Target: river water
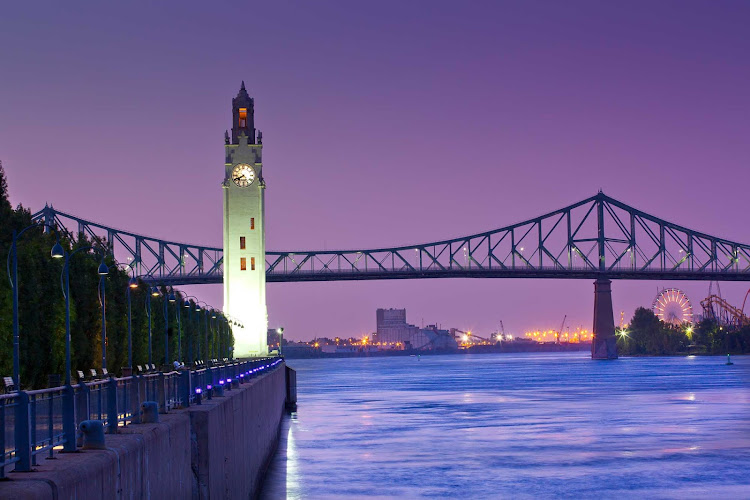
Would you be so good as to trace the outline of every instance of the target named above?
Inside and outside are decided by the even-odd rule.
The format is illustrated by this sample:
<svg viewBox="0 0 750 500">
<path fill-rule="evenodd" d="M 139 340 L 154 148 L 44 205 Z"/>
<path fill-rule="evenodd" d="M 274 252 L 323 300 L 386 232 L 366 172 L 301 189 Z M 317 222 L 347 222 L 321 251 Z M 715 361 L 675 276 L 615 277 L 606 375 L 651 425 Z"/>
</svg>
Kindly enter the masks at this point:
<svg viewBox="0 0 750 500">
<path fill-rule="evenodd" d="M 725 366 L 725 358 L 712 357 L 622 358 L 616 361 L 591 361 L 585 352 L 291 360 L 287 363 L 298 371 L 298 411 L 283 422 L 281 443 L 267 475 L 262 498 L 366 498 L 750 498 L 750 357 L 733 357 L 733 366 Z"/>
</svg>

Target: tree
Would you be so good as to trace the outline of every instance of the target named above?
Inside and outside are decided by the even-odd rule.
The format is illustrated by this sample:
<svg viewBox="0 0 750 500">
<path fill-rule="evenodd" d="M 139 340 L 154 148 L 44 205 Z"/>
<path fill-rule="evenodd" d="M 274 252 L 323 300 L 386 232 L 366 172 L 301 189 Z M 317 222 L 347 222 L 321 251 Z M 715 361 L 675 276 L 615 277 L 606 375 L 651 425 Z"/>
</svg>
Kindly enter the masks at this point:
<svg viewBox="0 0 750 500">
<path fill-rule="evenodd" d="M 49 374 L 65 375 L 65 304 L 61 286 L 61 273 L 65 262 L 50 258 L 50 250 L 58 240 L 67 252 L 89 246 L 108 248 L 107 241 L 91 240 L 82 234 L 69 238 L 66 233 L 44 232 L 41 227 L 28 230 L 18 244 L 19 327 L 21 383 L 23 389 L 46 387 Z M 70 262 L 71 364 L 73 372 L 102 368 L 102 321 L 98 269 L 102 255 L 90 250 L 79 252 Z M 127 365 L 128 353 L 127 296 L 129 274 L 118 267 L 111 256 L 106 256 L 109 272 L 105 278 L 107 343 L 106 347 L 107 369 L 114 374 Z M 144 364 L 148 361 L 148 320 L 145 306 L 147 298 L 151 300 L 153 363 L 160 364 L 164 358 L 164 302 L 170 291 L 164 288 L 160 297 L 149 297 L 149 287 L 142 284 L 131 292 L 132 309 L 133 365 Z M 208 342 L 205 335 L 206 313 L 189 313 L 181 309 L 184 360 L 207 359 L 206 346 L 217 339 L 214 320 L 208 320 L 209 333 Z M 8 186 L 4 171 L 0 163 L 0 256 L 8 258 L 13 232 L 32 225 L 32 213 L 21 206 L 13 209 L 8 198 Z M 7 279 L 0 279 L 0 376 L 10 376 L 13 370 L 12 301 L 11 285 Z M 176 304 L 169 304 L 169 330 L 168 335 L 170 359 L 176 359 L 177 347 Z M 224 347 L 227 339 L 221 339 Z"/>
<path fill-rule="evenodd" d="M 689 341 L 683 328 L 662 322 L 650 309 L 639 307 L 631 320 L 627 333 L 618 337 L 618 348 L 622 354 L 641 355 L 649 354 L 654 355 L 660 355 L 675 354 L 681 352 L 686 352 Z"/>
<path fill-rule="evenodd" d="M 655 345 L 655 340 L 661 333 L 661 329 L 659 320 L 650 309 L 639 307 L 635 312 L 630 324 L 628 336 L 630 341 L 624 346 L 623 354 L 646 354 L 653 353 Z"/>
</svg>

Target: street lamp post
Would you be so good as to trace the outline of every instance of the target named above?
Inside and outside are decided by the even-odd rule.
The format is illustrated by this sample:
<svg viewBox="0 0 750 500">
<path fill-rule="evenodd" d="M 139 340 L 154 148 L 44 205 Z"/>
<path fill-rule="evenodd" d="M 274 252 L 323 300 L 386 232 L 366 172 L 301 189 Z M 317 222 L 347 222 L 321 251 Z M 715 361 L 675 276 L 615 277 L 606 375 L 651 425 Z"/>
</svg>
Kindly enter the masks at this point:
<svg viewBox="0 0 750 500">
<path fill-rule="evenodd" d="M 283 339 L 282 334 L 283 336 L 284 328 L 282 327 L 278 327 L 276 331 L 278 333 L 279 337 L 279 347 L 278 352 L 280 357 L 282 354 L 282 347 Z"/>
<path fill-rule="evenodd" d="M 224 330 L 224 356 L 229 359 L 230 357 L 229 347 L 230 347 L 229 337 L 230 325 L 230 320 L 225 316 L 223 316 Z"/>
<path fill-rule="evenodd" d="M 19 232 L 13 231 L 11 248 L 8 256 L 7 267 L 8 275 L 12 288 L 13 342 L 13 378 L 14 384 L 20 396 L 19 400 L 16 404 L 15 415 L 14 437 L 17 448 L 17 454 L 18 462 L 15 470 L 31 471 L 31 459 L 30 448 L 21 443 L 29 443 L 31 438 L 28 415 L 24 413 L 24 406 L 19 402 L 29 397 L 21 393 L 20 378 L 20 350 L 19 327 L 18 280 L 17 257 L 17 241 L 24 232 L 34 227 L 40 227 L 40 224 L 32 224 Z M 12 276 L 10 268 L 10 260 L 12 260 Z"/>
<path fill-rule="evenodd" d="M 208 317 L 208 308 L 204 306 L 204 314 L 205 336 L 205 353 L 208 359 L 211 359 L 209 348 L 209 343 L 208 336 L 209 338 Z"/>
<path fill-rule="evenodd" d="M 198 327 L 196 329 L 196 359 L 203 359 L 201 355 L 200 329 L 200 317 L 199 313 L 200 313 L 202 309 L 200 304 L 196 300 L 195 306 L 196 318 L 198 323 Z M 203 353 L 203 354 L 205 358 L 205 353 Z M 205 364 L 205 360 L 204 361 Z"/>
<path fill-rule="evenodd" d="M 229 318 L 225 318 L 225 354 L 227 358 L 231 361 L 233 357 L 232 355 L 231 336 L 231 328 L 232 322 Z"/>
<path fill-rule="evenodd" d="M 215 353 L 216 358 L 222 361 L 221 342 L 222 329 L 221 320 L 218 314 L 214 311 L 212 315 L 212 321 L 214 332 L 214 336 L 213 343 L 212 347 Z"/>
<path fill-rule="evenodd" d="M 101 336 L 102 350 L 102 368 L 103 370 L 107 368 L 106 357 L 107 335 L 106 330 L 106 306 L 105 283 L 104 278 L 108 273 L 108 269 L 103 259 L 98 269 L 99 279 L 99 287 L 100 293 L 99 298 L 102 311 L 102 326 L 101 324 L 102 332 Z"/>
<path fill-rule="evenodd" d="M 152 363 L 152 321 L 151 298 L 159 296 L 159 292 L 156 287 L 150 286 L 149 288 L 149 292 L 146 297 L 146 308 L 148 320 L 148 364 L 151 365 Z"/>
<path fill-rule="evenodd" d="M 51 253 L 52 257 L 57 259 L 64 258 L 65 260 L 62 271 L 63 285 L 63 292 L 65 299 L 65 307 L 66 311 L 65 324 L 66 331 L 65 340 L 65 384 L 66 386 L 62 401 L 63 407 L 63 432 L 65 437 L 65 441 L 63 449 L 67 452 L 72 452 L 76 450 L 74 406 L 74 390 L 71 384 L 71 347 L 70 312 L 69 266 L 70 260 L 76 253 L 84 251 L 93 250 L 99 253 L 103 253 L 100 249 L 90 246 L 79 248 L 70 253 L 66 252 L 58 241 L 53 247 Z M 109 272 L 106 265 L 103 260 L 98 269 L 99 276 L 105 275 Z"/>
<path fill-rule="evenodd" d="M 8 258 L 12 263 L 7 263 L 8 271 L 8 275 L 12 288 L 12 297 L 13 303 L 12 307 L 13 321 L 13 377 L 16 390 L 20 391 L 20 350 L 19 327 L 18 281 L 17 256 L 17 242 L 21 235 L 29 229 L 37 227 L 43 227 L 39 224 L 32 224 L 19 232 L 13 231 L 12 242 Z M 10 271 L 12 267 L 12 277 Z"/>
<path fill-rule="evenodd" d="M 212 309 L 211 318 L 212 320 L 213 336 L 211 344 L 211 348 L 215 359 L 219 360 L 220 354 L 218 351 L 219 331 L 218 322 L 216 321 L 217 317 L 216 311 Z"/>
<path fill-rule="evenodd" d="M 191 312 L 192 308 L 189 299 L 185 300 L 187 298 L 181 295 L 181 306 L 187 309 L 186 334 L 187 334 L 189 325 L 192 325 L 191 320 Z M 187 355 L 188 361 L 191 365 L 194 362 L 192 354 L 192 344 L 189 334 L 186 339 L 187 345 Z"/>
<path fill-rule="evenodd" d="M 226 330 L 224 318 L 219 312 L 217 315 L 217 330 L 218 334 L 217 351 L 222 362 L 226 357 L 225 350 L 226 346 L 225 337 Z"/>
<path fill-rule="evenodd" d="M 135 289 L 139 286 L 137 281 L 134 277 L 130 278 L 127 289 L 128 315 L 128 365 L 132 372 L 133 363 L 132 356 L 132 319 L 131 296 L 131 290 Z"/>
<path fill-rule="evenodd" d="M 190 364 L 196 360 L 193 357 L 193 345 L 191 338 L 188 334 L 188 325 L 192 331 L 192 307 L 190 301 L 191 298 L 195 300 L 196 312 L 200 311 L 199 301 L 196 297 L 185 295 L 179 295 L 179 305 L 178 309 L 184 307 L 187 311 L 186 331 L 187 339 L 186 337 L 187 349 L 187 358 Z M 180 338 L 178 342 L 178 349 L 181 353 L 181 321 L 179 311 L 178 313 L 178 327 Z"/>
<path fill-rule="evenodd" d="M 169 338 L 168 334 L 169 324 L 169 310 L 168 306 L 171 301 L 171 297 L 166 292 L 163 297 L 163 307 L 165 326 L 164 334 L 165 350 L 164 354 L 165 358 L 164 365 L 170 365 L 169 356 Z"/>
<path fill-rule="evenodd" d="M 177 360 L 181 362 L 182 361 L 181 348 L 181 311 L 180 304 L 177 304 L 176 311 L 176 319 L 178 330 L 178 335 L 177 356 Z M 170 295 L 170 302 L 175 303 L 177 299 L 173 291 Z"/>
<path fill-rule="evenodd" d="M 54 246 L 51 252 L 52 258 L 65 258 L 63 269 L 63 293 L 65 298 L 66 316 L 66 335 L 65 339 L 66 347 L 66 368 L 65 379 L 66 385 L 70 385 L 71 381 L 71 352 L 70 345 L 71 341 L 70 324 L 70 304 L 69 281 L 69 275 L 70 259 L 76 254 L 83 251 L 93 250 L 100 254 L 104 252 L 100 249 L 92 246 L 82 247 L 77 249 L 70 253 L 66 252 L 58 241 Z M 100 277 L 104 276 L 108 273 L 108 269 L 102 257 L 102 261 L 99 266 L 98 273 Z"/>
</svg>

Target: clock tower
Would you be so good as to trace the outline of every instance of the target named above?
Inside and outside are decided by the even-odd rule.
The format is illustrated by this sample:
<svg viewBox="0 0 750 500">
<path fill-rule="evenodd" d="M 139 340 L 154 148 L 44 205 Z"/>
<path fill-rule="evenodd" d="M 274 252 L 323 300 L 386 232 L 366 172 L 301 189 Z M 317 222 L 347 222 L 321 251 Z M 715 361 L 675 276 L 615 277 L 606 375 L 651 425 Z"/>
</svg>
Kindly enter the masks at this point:
<svg viewBox="0 0 750 500">
<path fill-rule="evenodd" d="M 254 128 L 254 100 L 248 96 L 243 80 L 239 93 L 232 101 L 233 122 L 231 132 L 225 132 L 225 171 L 222 185 L 223 191 L 223 246 L 224 312 L 243 325 L 233 327 L 235 342 L 233 354 L 236 358 L 267 355 L 267 316 L 265 282 L 264 194 L 265 186 L 262 170 L 262 134 Z"/>
</svg>

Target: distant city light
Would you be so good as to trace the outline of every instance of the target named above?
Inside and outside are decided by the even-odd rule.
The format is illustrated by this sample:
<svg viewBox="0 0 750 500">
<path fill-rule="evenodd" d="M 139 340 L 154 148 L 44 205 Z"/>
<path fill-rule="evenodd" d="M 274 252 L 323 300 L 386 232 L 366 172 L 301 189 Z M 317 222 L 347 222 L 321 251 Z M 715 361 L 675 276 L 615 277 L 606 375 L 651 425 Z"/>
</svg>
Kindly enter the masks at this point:
<svg viewBox="0 0 750 500">
<path fill-rule="evenodd" d="M 553 329 L 545 330 L 538 330 L 527 332 L 523 335 L 527 338 L 539 342 L 554 342 L 558 341 L 562 342 L 571 343 L 590 342 L 592 337 L 591 333 L 588 329 L 584 329 L 580 327 L 572 331 L 562 332 Z"/>
</svg>

